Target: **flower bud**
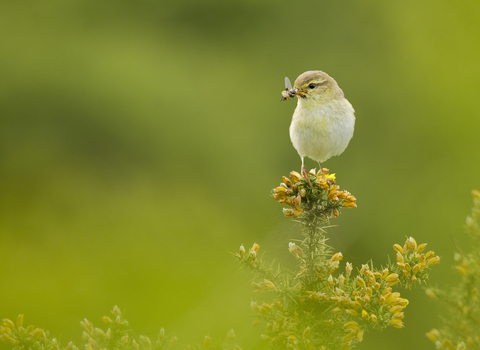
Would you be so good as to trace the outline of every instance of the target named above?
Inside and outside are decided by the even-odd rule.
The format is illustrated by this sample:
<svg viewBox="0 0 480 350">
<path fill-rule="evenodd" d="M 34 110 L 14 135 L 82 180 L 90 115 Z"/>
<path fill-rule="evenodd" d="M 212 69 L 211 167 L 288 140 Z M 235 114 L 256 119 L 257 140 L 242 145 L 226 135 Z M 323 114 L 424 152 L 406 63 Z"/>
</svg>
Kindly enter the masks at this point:
<svg viewBox="0 0 480 350">
<path fill-rule="evenodd" d="M 396 252 L 401 252 L 399 253 L 403 254 L 403 250 L 401 246 L 398 244 L 394 244 L 393 247 Z"/>
<path fill-rule="evenodd" d="M 360 328 L 357 322 L 355 321 L 349 321 L 344 324 L 344 328 L 351 330 L 361 331 L 360 330 Z"/>
<path fill-rule="evenodd" d="M 289 245 L 289 252 L 293 254 L 298 256 L 299 255 L 303 255 L 303 250 L 299 246 L 292 242 L 290 242 Z"/>
<path fill-rule="evenodd" d="M 308 338 L 311 332 L 311 331 L 310 327 L 306 327 L 303 333 L 303 335 L 304 339 Z"/>
<path fill-rule="evenodd" d="M 295 207 L 299 207 L 301 204 L 301 199 L 302 197 L 299 193 L 294 199 L 294 203 Z"/>
<path fill-rule="evenodd" d="M 243 245 L 243 243 L 240 247 L 239 252 L 241 258 L 243 259 L 243 258 L 245 254 L 245 249 Z"/>
<path fill-rule="evenodd" d="M 291 218 L 295 217 L 294 211 L 291 209 L 287 208 L 283 208 L 282 211 L 285 217 L 287 218 Z"/>
<path fill-rule="evenodd" d="M 283 183 L 288 187 L 291 187 L 292 185 L 292 181 L 288 178 L 284 176 L 282 176 Z"/>
<path fill-rule="evenodd" d="M 17 319 L 16 323 L 18 328 L 22 327 L 24 319 L 24 315 L 23 314 L 19 314 L 17 318 Z"/>
<path fill-rule="evenodd" d="M 404 324 L 401 319 L 395 319 L 390 321 L 390 324 L 396 328 L 400 328 L 398 329 L 404 328 Z"/>
<path fill-rule="evenodd" d="M 363 341 L 363 337 L 364 333 L 361 331 L 357 333 L 357 340 L 358 342 L 362 342 Z"/>
<path fill-rule="evenodd" d="M 4 333 L 6 334 L 3 334 L 0 336 L 4 338 L 2 339 L 1 337 L 0 339 L 13 345 L 19 342 L 18 341 L 18 340 L 11 338 L 8 334 Z"/>
<path fill-rule="evenodd" d="M 117 307 L 119 306 L 115 305 L 112 311 L 112 313 L 118 316 L 121 316 L 121 310 Z"/>
<path fill-rule="evenodd" d="M 107 316 L 103 316 L 102 319 L 103 322 L 107 324 L 107 325 L 111 323 L 113 321 Z"/>
<path fill-rule="evenodd" d="M 452 344 L 451 340 L 447 339 L 443 339 L 441 344 L 444 349 L 454 349 L 453 342 Z"/>
<path fill-rule="evenodd" d="M 139 338 L 140 343 L 142 343 L 144 345 L 149 345 L 150 347 L 151 343 L 151 340 L 146 336 L 140 335 Z"/>
<path fill-rule="evenodd" d="M 428 243 L 422 243 L 424 244 L 420 244 L 417 248 L 416 250 L 418 254 L 419 253 L 420 253 L 426 248 L 427 244 Z"/>
<path fill-rule="evenodd" d="M 253 262 L 256 262 L 257 254 L 255 251 L 252 251 L 250 254 L 250 256 Z"/>
<path fill-rule="evenodd" d="M 347 262 L 346 265 L 345 269 L 346 271 L 347 277 L 350 276 L 351 272 L 352 272 L 353 268 L 352 264 Z"/>
<path fill-rule="evenodd" d="M 437 341 L 437 337 L 431 332 L 427 332 L 426 335 L 429 340 L 433 342 L 436 342 Z"/>
<path fill-rule="evenodd" d="M 432 299 L 436 299 L 437 297 L 435 293 L 430 289 L 426 289 L 425 292 L 428 297 Z"/>
<path fill-rule="evenodd" d="M 46 335 L 43 329 L 38 328 L 34 330 L 32 335 L 36 338 L 40 338 L 46 340 Z"/>
<path fill-rule="evenodd" d="M 341 308 L 337 307 L 335 307 L 332 311 L 333 314 L 337 315 L 343 313 L 343 310 Z"/>
<path fill-rule="evenodd" d="M 440 262 L 440 257 L 436 256 L 437 257 L 434 257 L 428 260 L 428 265 L 432 265 L 439 264 Z"/>
<path fill-rule="evenodd" d="M 331 275 L 329 275 L 327 279 L 327 283 L 328 283 L 330 287 L 333 287 L 334 283 L 333 276 Z"/>
<path fill-rule="evenodd" d="M 212 340 L 209 336 L 205 336 L 203 344 L 205 348 L 209 347 L 210 343 L 211 345 Z"/>
<path fill-rule="evenodd" d="M 345 278 L 342 273 L 338 278 L 338 282 L 340 290 L 341 289 L 343 289 Z"/>
<path fill-rule="evenodd" d="M 275 287 L 274 283 L 266 279 L 263 279 L 265 280 L 261 283 L 260 284 L 262 288 L 262 289 L 266 290 L 271 289 L 275 289 Z"/>
<path fill-rule="evenodd" d="M 105 338 L 106 338 L 105 332 L 101 329 L 99 328 L 95 328 L 95 332 L 99 335 Z"/>
<path fill-rule="evenodd" d="M 467 274 L 467 270 L 465 269 L 461 266 L 455 266 L 455 268 L 460 275 L 465 276 Z"/>
<path fill-rule="evenodd" d="M 346 312 L 344 313 L 346 313 L 351 316 L 358 316 L 358 312 L 356 310 L 352 309 L 348 309 L 344 311 Z"/>
<path fill-rule="evenodd" d="M 404 309 L 404 306 L 400 305 L 394 305 L 396 306 L 392 306 L 389 310 L 390 313 L 394 314 L 398 312 L 399 312 Z"/>
<path fill-rule="evenodd" d="M 15 326 L 13 322 L 9 319 L 3 319 L 3 326 L 11 329 L 12 331 L 15 327 Z"/>
<path fill-rule="evenodd" d="M 333 261 L 339 261 L 343 259 L 343 256 L 341 252 L 337 252 L 339 253 L 334 254 L 331 259 Z"/>
<path fill-rule="evenodd" d="M 290 174 L 290 178 L 292 179 L 293 183 L 298 183 L 301 179 L 302 178 L 300 174 L 298 172 L 294 171 L 293 170 Z"/>
<path fill-rule="evenodd" d="M 364 280 L 359 276 L 357 276 L 356 279 L 357 286 L 358 284 L 361 288 L 365 288 L 366 286 L 366 284 Z"/>
<path fill-rule="evenodd" d="M 423 262 L 424 263 L 420 263 L 414 266 L 412 271 L 413 271 L 414 275 L 415 274 L 420 271 L 426 268 L 427 266 L 427 264 Z"/>
<path fill-rule="evenodd" d="M 417 244 L 414 238 L 413 237 L 409 237 L 406 241 L 406 243 L 405 243 L 408 249 L 411 249 L 416 250 L 417 246 Z"/>
<path fill-rule="evenodd" d="M 385 279 L 385 282 L 386 280 L 388 286 L 392 286 L 398 283 L 399 283 L 399 275 L 395 273 L 391 273 L 393 274 L 389 274 Z"/>
</svg>

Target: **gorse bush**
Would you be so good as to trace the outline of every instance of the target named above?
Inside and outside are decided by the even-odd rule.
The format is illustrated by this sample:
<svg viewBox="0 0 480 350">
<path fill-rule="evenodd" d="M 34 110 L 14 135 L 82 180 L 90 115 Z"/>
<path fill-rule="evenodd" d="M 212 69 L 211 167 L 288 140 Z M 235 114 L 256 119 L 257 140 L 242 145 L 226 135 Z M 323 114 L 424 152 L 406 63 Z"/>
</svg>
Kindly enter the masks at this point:
<svg viewBox="0 0 480 350">
<path fill-rule="evenodd" d="M 408 289 L 427 281 L 430 267 L 440 262 L 440 258 L 432 251 L 426 251 L 427 243 L 419 244 L 410 236 L 403 245 L 393 244 L 395 259 L 382 266 L 378 266 L 369 260 L 359 267 L 347 262 L 341 266 L 343 255 L 328 245 L 327 229 L 330 225 L 329 221 L 339 216 L 343 209 L 357 207 L 356 199 L 352 194 L 336 185 L 335 176 L 324 169 L 316 173 L 312 169 L 307 182 L 298 172 L 290 172 L 290 178 L 283 176 L 283 182 L 273 190 L 273 198 L 286 207 L 282 210 L 285 217 L 294 220 L 301 228 L 302 235 L 284 244 L 296 261 L 296 270 L 282 270 L 264 262 L 259 245 L 255 243 L 248 250 L 242 245 L 238 253 L 232 253 L 243 268 L 251 271 L 255 277 L 252 283 L 254 291 L 268 293 L 268 302 L 251 302 L 251 308 L 255 317 L 254 325 L 265 329 L 260 337 L 274 349 L 318 349 L 327 350 L 349 349 L 361 342 L 368 330 L 382 330 L 388 327 L 404 328 L 405 309 L 409 303 L 400 293 L 401 289 Z M 433 330 L 427 334 L 439 349 L 460 349 L 467 344 L 476 350 L 480 342 L 476 333 L 479 322 L 477 291 L 480 270 L 478 242 L 480 238 L 478 223 L 480 216 L 480 193 L 475 192 L 475 206 L 467 226 L 477 244 L 473 254 L 458 256 L 456 269 L 463 277 L 462 283 L 450 294 L 437 289 L 426 290 L 430 297 L 440 296 L 449 303 L 455 316 L 442 330 Z M 176 336 L 166 334 L 163 327 L 154 339 L 143 336 L 135 336 L 128 322 L 119 308 L 115 306 L 112 312 L 113 317 L 102 317 L 107 329 L 97 328 L 88 320 L 82 321 L 83 334 L 82 339 L 87 350 L 164 350 L 179 346 Z M 72 342 L 64 346 L 47 331 L 31 326 L 23 327 L 23 315 L 19 315 L 15 323 L 5 318 L 0 329 L 0 340 L 13 346 L 13 350 L 78 350 Z M 202 343 L 191 346 L 182 346 L 190 349 L 241 350 L 235 343 L 235 332 L 231 330 L 223 341 L 213 342 L 207 335 Z"/>
<path fill-rule="evenodd" d="M 368 329 L 382 330 L 388 327 L 403 328 L 404 310 L 409 302 L 397 291 L 401 287 L 408 289 L 427 280 L 429 267 L 441 261 L 432 250 L 425 253 L 426 243 L 418 245 L 412 237 L 408 238 L 403 246 L 395 243 L 396 262 L 376 268 L 371 260 L 356 269 L 348 261 L 343 270 L 339 272 L 342 253 L 333 251 L 327 244 L 326 229 L 329 225 L 329 219 L 338 217 L 342 208 L 356 208 L 356 198 L 347 191 L 341 191 L 335 182 L 335 174 L 329 174 L 326 168 L 316 174 L 313 170 L 309 174 L 311 186 L 296 172 L 290 173 L 290 178 L 284 177 L 281 185 L 273 190 L 274 199 L 290 208 L 283 208 L 284 216 L 294 219 L 303 229 L 303 240 L 288 243 L 288 248 L 295 258 L 298 266 L 296 271 L 274 269 L 265 264 L 259 254 L 259 245 L 255 243 L 247 253 L 243 245 L 235 255 L 243 267 L 253 271 L 256 279 L 252 284 L 255 291 L 272 293 L 272 302 L 250 303 L 257 319 L 255 325 L 264 324 L 265 331 L 261 338 L 277 349 L 348 349 L 363 340 L 364 335 Z"/>
<path fill-rule="evenodd" d="M 427 333 L 427 337 L 434 342 L 437 349 L 459 350 L 466 349 L 480 349 L 480 312 L 478 300 L 478 296 L 480 285 L 480 230 L 479 226 L 480 216 L 480 192 L 475 190 L 472 192 L 474 205 L 471 214 L 467 217 L 466 224 L 466 230 L 471 240 L 471 252 L 455 252 L 454 257 L 455 264 L 454 268 L 462 278 L 456 286 L 449 289 L 442 288 L 430 288 L 426 290 L 427 295 L 433 299 L 438 299 L 445 307 L 441 308 L 448 310 L 448 317 L 441 317 L 445 325 L 440 329 L 433 329 Z"/>
<path fill-rule="evenodd" d="M 105 330 L 93 326 L 92 322 L 85 319 L 80 323 L 84 331 L 82 337 L 86 350 L 114 349 L 117 350 L 165 350 L 170 349 L 179 343 L 175 335 L 166 335 L 165 330 L 162 328 L 156 338 L 152 340 L 146 336 L 134 336 L 131 327 L 119 308 L 116 305 L 111 312 L 113 317 L 104 316 L 102 320 L 109 327 Z M 8 319 L 4 319 L 2 327 L 0 327 L 0 339 L 3 341 L 12 345 L 14 350 L 78 350 L 78 348 L 71 342 L 64 346 L 54 337 L 49 334 L 49 332 L 31 325 L 27 327 L 23 327 L 23 323 L 24 319 L 23 315 L 19 315 L 15 323 Z M 187 348 L 201 350 L 201 349 L 220 350 L 241 350 L 234 342 L 236 337 L 234 331 L 230 330 L 227 334 L 224 342 L 214 343 L 209 336 L 206 336 L 201 344 L 197 344 Z"/>
</svg>

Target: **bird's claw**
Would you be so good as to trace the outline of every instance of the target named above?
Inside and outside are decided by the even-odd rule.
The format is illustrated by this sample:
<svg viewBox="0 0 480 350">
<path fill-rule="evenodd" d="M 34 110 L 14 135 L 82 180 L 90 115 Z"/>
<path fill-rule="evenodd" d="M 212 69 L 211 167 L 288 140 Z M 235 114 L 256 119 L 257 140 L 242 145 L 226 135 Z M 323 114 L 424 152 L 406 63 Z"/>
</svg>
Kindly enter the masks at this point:
<svg viewBox="0 0 480 350">
<path fill-rule="evenodd" d="M 309 178 L 308 172 L 306 166 L 303 165 L 302 168 L 301 173 L 303 177 L 307 182 L 310 186 L 311 187 L 313 187 Z"/>
</svg>

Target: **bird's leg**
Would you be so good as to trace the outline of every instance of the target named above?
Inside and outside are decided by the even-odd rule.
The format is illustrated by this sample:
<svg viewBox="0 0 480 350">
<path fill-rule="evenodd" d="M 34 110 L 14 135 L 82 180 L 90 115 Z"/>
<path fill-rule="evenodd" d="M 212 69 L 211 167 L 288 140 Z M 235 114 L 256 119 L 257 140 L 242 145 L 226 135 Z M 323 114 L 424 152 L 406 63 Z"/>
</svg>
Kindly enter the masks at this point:
<svg viewBox="0 0 480 350">
<path fill-rule="evenodd" d="M 320 173 L 323 173 L 323 169 L 322 165 L 320 161 L 318 161 L 319 165 Z"/>
<path fill-rule="evenodd" d="M 304 164 L 304 159 L 302 156 L 302 164 L 301 173 L 304 178 L 310 186 L 311 187 L 313 187 L 309 178 L 307 169 L 305 165 Z"/>
</svg>

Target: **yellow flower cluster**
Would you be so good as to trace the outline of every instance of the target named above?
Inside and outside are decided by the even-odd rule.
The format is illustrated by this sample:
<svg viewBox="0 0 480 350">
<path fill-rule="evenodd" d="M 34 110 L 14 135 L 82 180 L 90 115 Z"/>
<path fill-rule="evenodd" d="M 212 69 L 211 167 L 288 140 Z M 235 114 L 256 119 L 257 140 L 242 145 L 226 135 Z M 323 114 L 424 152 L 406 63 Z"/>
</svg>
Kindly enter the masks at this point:
<svg viewBox="0 0 480 350">
<path fill-rule="evenodd" d="M 290 178 L 283 176 L 282 178 L 283 182 L 273 190 L 273 198 L 283 205 L 287 205 L 291 208 L 283 208 L 284 215 L 288 218 L 293 218 L 299 216 L 306 211 L 313 212 L 324 219 L 335 217 L 339 216 L 339 208 L 343 207 L 348 208 L 356 208 L 356 198 L 349 192 L 345 190 L 339 190 L 339 186 L 335 184 L 335 174 L 329 174 L 329 170 L 325 168 L 316 174 L 314 168 L 309 172 L 312 186 L 296 171 L 290 172 Z"/>
<path fill-rule="evenodd" d="M 334 324 L 342 320 L 351 319 L 343 324 L 347 334 L 343 337 L 342 349 L 348 349 L 356 342 L 362 342 L 364 331 L 368 324 L 375 324 L 380 321 L 384 324 L 388 324 L 398 328 L 403 328 L 404 325 L 402 321 L 404 317 L 403 310 L 408 304 L 408 300 L 400 297 L 400 293 L 393 291 L 391 287 L 399 282 L 398 274 L 394 273 L 385 268 L 382 272 L 376 271 L 371 271 L 369 265 L 362 265 L 358 275 L 352 279 L 351 274 L 353 269 L 352 264 L 347 263 L 346 268 L 346 279 L 343 274 L 336 278 L 328 277 L 333 281 L 329 284 L 331 289 L 325 293 L 310 293 L 310 298 L 321 299 L 332 301 L 334 305 L 331 310 L 332 314 L 331 322 Z M 333 291 L 334 295 L 330 295 Z"/>
<path fill-rule="evenodd" d="M 455 267 L 456 271 L 462 276 L 466 276 L 467 274 L 471 272 L 470 263 L 471 265 L 471 259 L 468 258 L 459 253 L 456 252 L 454 255 L 454 260 L 456 264 Z"/>
<path fill-rule="evenodd" d="M 297 285 L 287 283 L 271 270 L 263 270 L 252 284 L 255 292 L 271 292 L 282 294 L 289 291 L 296 300 L 294 309 L 286 300 L 276 300 L 270 304 L 264 302 L 260 305 L 252 301 L 251 306 L 257 317 L 256 326 L 265 320 L 266 330 L 262 339 L 279 348 L 300 349 L 321 349 L 321 345 L 328 349 L 349 349 L 363 340 L 364 334 L 369 328 L 382 329 L 388 327 L 403 328 L 404 310 L 409 303 L 395 288 L 399 284 L 405 286 L 428 279 L 426 268 L 440 262 L 433 251 L 423 253 L 427 244 L 417 245 L 415 239 L 409 237 L 403 247 L 396 243 L 393 247 L 396 252 L 397 262 L 378 270 L 367 264 L 362 265 L 357 275 L 353 274 L 354 266 L 347 262 L 344 273 L 335 276 L 344 255 L 340 252 L 334 253 L 328 249 L 328 256 L 323 255 L 322 261 L 317 264 L 314 278 L 304 278 L 308 273 L 308 239 L 300 244 L 292 242 L 288 244 L 288 251 L 300 261 L 301 270 L 294 275 L 293 281 L 297 281 Z M 241 245 L 239 253 L 235 254 L 244 264 L 256 270 L 261 269 L 261 261 L 256 259 L 259 245 L 255 243 L 248 251 Z M 331 343 L 324 343 L 334 329 L 344 334 Z M 298 329 L 298 324 L 305 324 L 305 330 Z M 297 305 L 301 305 L 302 312 L 298 312 Z M 316 334 L 311 339 L 309 334 Z"/>
<path fill-rule="evenodd" d="M 241 261 L 248 262 L 252 264 L 256 264 L 258 262 L 257 259 L 257 254 L 260 247 L 257 243 L 254 243 L 247 255 L 245 249 L 243 245 L 240 246 L 239 253 L 233 255 L 236 255 Z"/>
<path fill-rule="evenodd" d="M 396 252 L 396 265 L 401 273 L 402 281 L 408 289 L 411 288 L 411 283 L 422 282 L 424 275 L 424 271 L 427 267 L 440 263 L 440 257 L 436 256 L 434 252 L 430 251 L 424 254 L 423 252 L 428 244 L 425 243 L 418 245 L 414 238 L 410 237 L 406 241 L 403 247 L 398 244 L 393 245 L 393 247 Z"/>
<path fill-rule="evenodd" d="M 480 349 L 480 342 L 479 323 L 480 315 L 479 300 L 478 296 L 480 287 L 480 194 L 478 190 L 472 190 L 472 196 L 474 205 L 470 214 L 467 218 L 465 227 L 471 239 L 470 252 L 454 253 L 454 268 L 461 276 L 460 280 L 455 286 L 448 288 L 430 288 L 425 291 L 428 297 L 439 300 L 439 302 L 443 302 L 442 309 L 447 309 L 447 314 L 442 315 L 444 320 L 444 326 L 439 329 L 433 329 L 426 334 L 427 338 L 435 343 L 435 349 L 450 350 Z M 437 262 L 433 257 L 429 262 L 430 265 Z"/>
<path fill-rule="evenodd" d="M 442 337 L 441 333 L 436 329 L 432 329 L 431 331 L 426 333 L 427 338 L 436 344 L 436 349 L 455 350 L 465 350 L 468 348 L 464 342 L 457 342 L 454 346 L 454 344 L 450 339 Z M 480 344 L 480 339 L 478 335 L 474 337 L 468 337 L 467 342 L 470 348 L 477 348 L 478 344 Z"/>
<path fill-rule="evenodd" d="M 17 318 L 16 323 L 15 323 L 8 319 L 3 319 L 3 323 L 0 329 L 0 341 L 13 345 L 18 345 L 19 343 L 23 343 L 35 346 L 45 345 L 47 340 L 47 336 L 44 330 L 34 327 L 32 324 L 25 328 L 23 327 L 24 315 L 20 314 Z M 53 347 L 58 347 L 58 343 L 54 337 L 52 343 Z"/>
<path fill-rule="evenodd" d="M 112 311 L 113 318 L 106 316 L 102 317 L 103 322 L 109 327 L 106 331 L 100 328 L 96 328 L 92 323 L 86 319 L 80 322 L 84 331 L 82 338 L 85 344 L 81 346 L 87 350 L 104 350 L 108 349 L 123 350 L 168 350 L 175 346 L 178 342 L 175 335 L 167 336 L 163 327 L 155 339 L 151 340 L 149 337 L 141 335 L 135 336 L 127 321 L 122 314 L 121 310 L 116 305 Z M 13 350 L 24 350 L 28 349 L 43 350 L 80 350 L 71 341 L 65 346 L 61 345 L 59 341 L 43 330 L 35 327 L 31 325 L 25 328 L 23 326 L 24 315 L 19 315 L 15 323 L 8 319 L 4 319 L 3 323 L 0 327 L 0 340 L 13 346 Z M 242 350 L 239 346 L 233 343 L 236 338 L 235 332 L 232 328 L 227 334 L 224 342 L 215 344 L 209 336 L 205 336 L 202 346 L 198 344 L 196 346 L 187 348 L 204 349 L 221 349 Z"/>
<path fill-rule="evenodd" d="M 262 319 L 267 320 L 266 334 L 261 335 L 262 340 L 269 343 L 274 346 L 280 348 L 286 348 L 294 350 L 299 350 L 299 340 L 295 334 L 298 332 L 298 319 L 295 317 L 290 317 L 285 315 L 282 303 L 277 300 L 270 304 L 264 302 L 260 305 L 252 301 L 251 306 L 252 310 L 256 313 L 258 320 L 254 322 L 254 327 L 260 324 Z M 307 331 L 303 333 L 308 337 Z"/>
</svg>

